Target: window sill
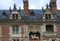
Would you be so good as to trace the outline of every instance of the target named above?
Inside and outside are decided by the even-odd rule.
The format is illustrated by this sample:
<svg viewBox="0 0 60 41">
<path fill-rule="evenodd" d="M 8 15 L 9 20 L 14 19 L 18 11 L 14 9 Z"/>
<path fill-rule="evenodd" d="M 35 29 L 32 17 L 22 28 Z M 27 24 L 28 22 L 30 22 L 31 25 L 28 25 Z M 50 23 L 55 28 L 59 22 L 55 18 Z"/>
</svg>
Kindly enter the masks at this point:
<svg viewBox="0 0 60 41">
<path fill-rule="evenodd" d="M 55 32 L 44 32 L 44 36 L 51 36 L 49 37 L 53 36 L 56 36 L 58 34 Z"/>
</svg>

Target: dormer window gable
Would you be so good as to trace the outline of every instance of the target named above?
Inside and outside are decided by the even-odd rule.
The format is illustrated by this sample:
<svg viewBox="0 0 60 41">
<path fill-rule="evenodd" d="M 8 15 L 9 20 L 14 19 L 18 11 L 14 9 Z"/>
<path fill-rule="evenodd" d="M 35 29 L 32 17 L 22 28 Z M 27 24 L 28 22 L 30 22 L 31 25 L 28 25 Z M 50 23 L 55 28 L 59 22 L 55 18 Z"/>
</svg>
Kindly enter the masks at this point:
<svg viewBox="0 0 60 41">
<path fill-rule="evenodd" d="M 21 19 L 21 17 L 20 12 L 16 11 L 12 11 L 10 15 L 10 19 Z"/>
<path fill-rule="evenodd" d="M 8 19 L 21 19 L 21 17 L 20 12 L 16 11 L 12 11 L 10 15 L 10 18 Z"/>
<path fill-rule="evenodd" d="M 12 13 L 12 19 L 18 19 L 18 15 L 19 15 L 18 11 L 12 11 L 11 15 Z"/>
<path fill-rule="evenodd" d="M 51 12 L 50 8 L 47 7 L 44 11 L 43 14 L 43 19 L 47 19 L 46 20 L 50 19 L 54 19 L 53 13 Z"/>
<path fill-rule="evenodd" d="M 12 10 L 10 6 L 10 8 L 9 12 L 10 10 L 10 15 L 9 19 L 21 19 L 20 10 L 20 6 L 19 9 L 17 9 L 16 4 L 14 4 L 14 8 Z"/>
<path fill-rule="evenodd" d="M 45 15 L 45 19 L 51 19 L 52 15 L 50 10 L 46 9 L 45 12 L 44 17 Z"/>
</svg>

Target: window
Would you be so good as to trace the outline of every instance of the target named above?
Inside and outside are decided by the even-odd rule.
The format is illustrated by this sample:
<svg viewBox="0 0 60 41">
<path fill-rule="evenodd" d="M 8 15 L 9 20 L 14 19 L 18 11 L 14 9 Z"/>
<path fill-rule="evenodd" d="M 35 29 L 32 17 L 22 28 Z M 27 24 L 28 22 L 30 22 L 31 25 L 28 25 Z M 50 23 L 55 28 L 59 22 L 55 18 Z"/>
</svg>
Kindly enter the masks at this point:
<svg viewBox="0 0 60 41">
<path fill-rule="evenodd" d="M 56 41 L 56 39 L 51 40 L 54 41 Z"/>
<path fill-rule="evenodd" d="M 13 39 L 13 41 L 19 41 L 19 39 Z"/>
<path fill-rule="evenodd" d="M 54 32 L 53 25 L 46 25 L 46 32 Z"/>
<path fill-rule="evenodd" d="M 46 17 L 44 18 L 48 19 L 51 19 L 51 14 L 47 14 L 45 15 Z"/>
<path fill-rule="evenodd" d="M 51 40 L 54 41 L 56 40 Z"/>
<path fill-rule="evenodd" d="M 18 19 L 18 14 L 16 14 L 16 19 Z"/>
<path fill-rule="evenodd" d="M 30 32 L 29 35 L 29 39 L 32 39 L 34 37 L 35 39 L 37 36 L 40 40 L 40 33 L 38 32 Z"/>
<path fill-rule="evenodd" d="M 12 15 L 13 19 L 18 19 L 18 14 L 14 14 Z"/>
<path fill-rule="evenodd" d="M 15 14 L 12 15 L 13 19 L 15 19 Z"/>
<path fill-rule="evenodd" d="M 32 11 L 30 15 L 30 16 L 34 16 L 36 14 Z"/>
<path fill-rule="evenodd" d="M 19 27 L 17 26 L 13 26 L 12 30 L 13 34 L 19 34 Z"/>
</svg>

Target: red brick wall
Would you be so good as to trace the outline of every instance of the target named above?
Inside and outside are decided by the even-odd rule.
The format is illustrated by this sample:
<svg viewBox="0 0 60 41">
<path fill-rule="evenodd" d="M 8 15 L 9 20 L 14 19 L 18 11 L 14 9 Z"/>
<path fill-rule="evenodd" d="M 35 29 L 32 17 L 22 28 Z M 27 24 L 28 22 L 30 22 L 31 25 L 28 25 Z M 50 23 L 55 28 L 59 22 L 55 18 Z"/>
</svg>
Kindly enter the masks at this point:
<svg viewBox="0 0 60 41">
<path fill-rule="evenodd" d="M 57 26 L 57 36 L 60 37 L 60 26 Z"/>
<path fill-rule="evenodd" d="M 9 41 L 9 38 L 1 38 L 1 41 Z"/>
<path fill-rule="evenodd" d="M 53 1 L 51 0 L 50 4 L 50 8 L 53 13 L 56 14 L 57 14 L 57 8 L 56 1 Z"/>
<path fill-rule="evenodd" d="M 7 25 L 2 25 L 2 37 L 1 41 L 9 41 L 9 38 L 7 38 L 9 35 L 9 26 Z"/>
<path fill-rule="evenodd" d="M 24 7 L 24 13 L 27 17 L 28 13 L 28 7 L 26 7 L 28 6 Z"/>
<path fill-rule="evenodd" d="M 27 0 L 25 1 L 24 2 L 24 13 L 26 17 L 28 14 L 28 0 Z"/>
</svg>

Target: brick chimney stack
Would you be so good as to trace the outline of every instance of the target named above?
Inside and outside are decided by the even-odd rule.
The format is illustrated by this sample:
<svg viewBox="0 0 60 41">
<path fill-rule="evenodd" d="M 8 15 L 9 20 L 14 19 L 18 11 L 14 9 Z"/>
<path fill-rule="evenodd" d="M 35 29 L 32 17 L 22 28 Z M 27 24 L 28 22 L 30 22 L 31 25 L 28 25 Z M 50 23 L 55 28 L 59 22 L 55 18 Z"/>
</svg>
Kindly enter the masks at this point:
<svg viewBox="0 0 60 41">
<path fill-rule="evenodd" d="M 28 0 L 23 0 L 24 6 L 24 13 L 26 17 L 28 14 Z"/>
<path fill-rule="evenodd" d="M 58 0 L 50 0 L 50 8 L 53 13 L 53 14 L 57 14 L 57 8 L 56 1 Z"/>
</svg>

